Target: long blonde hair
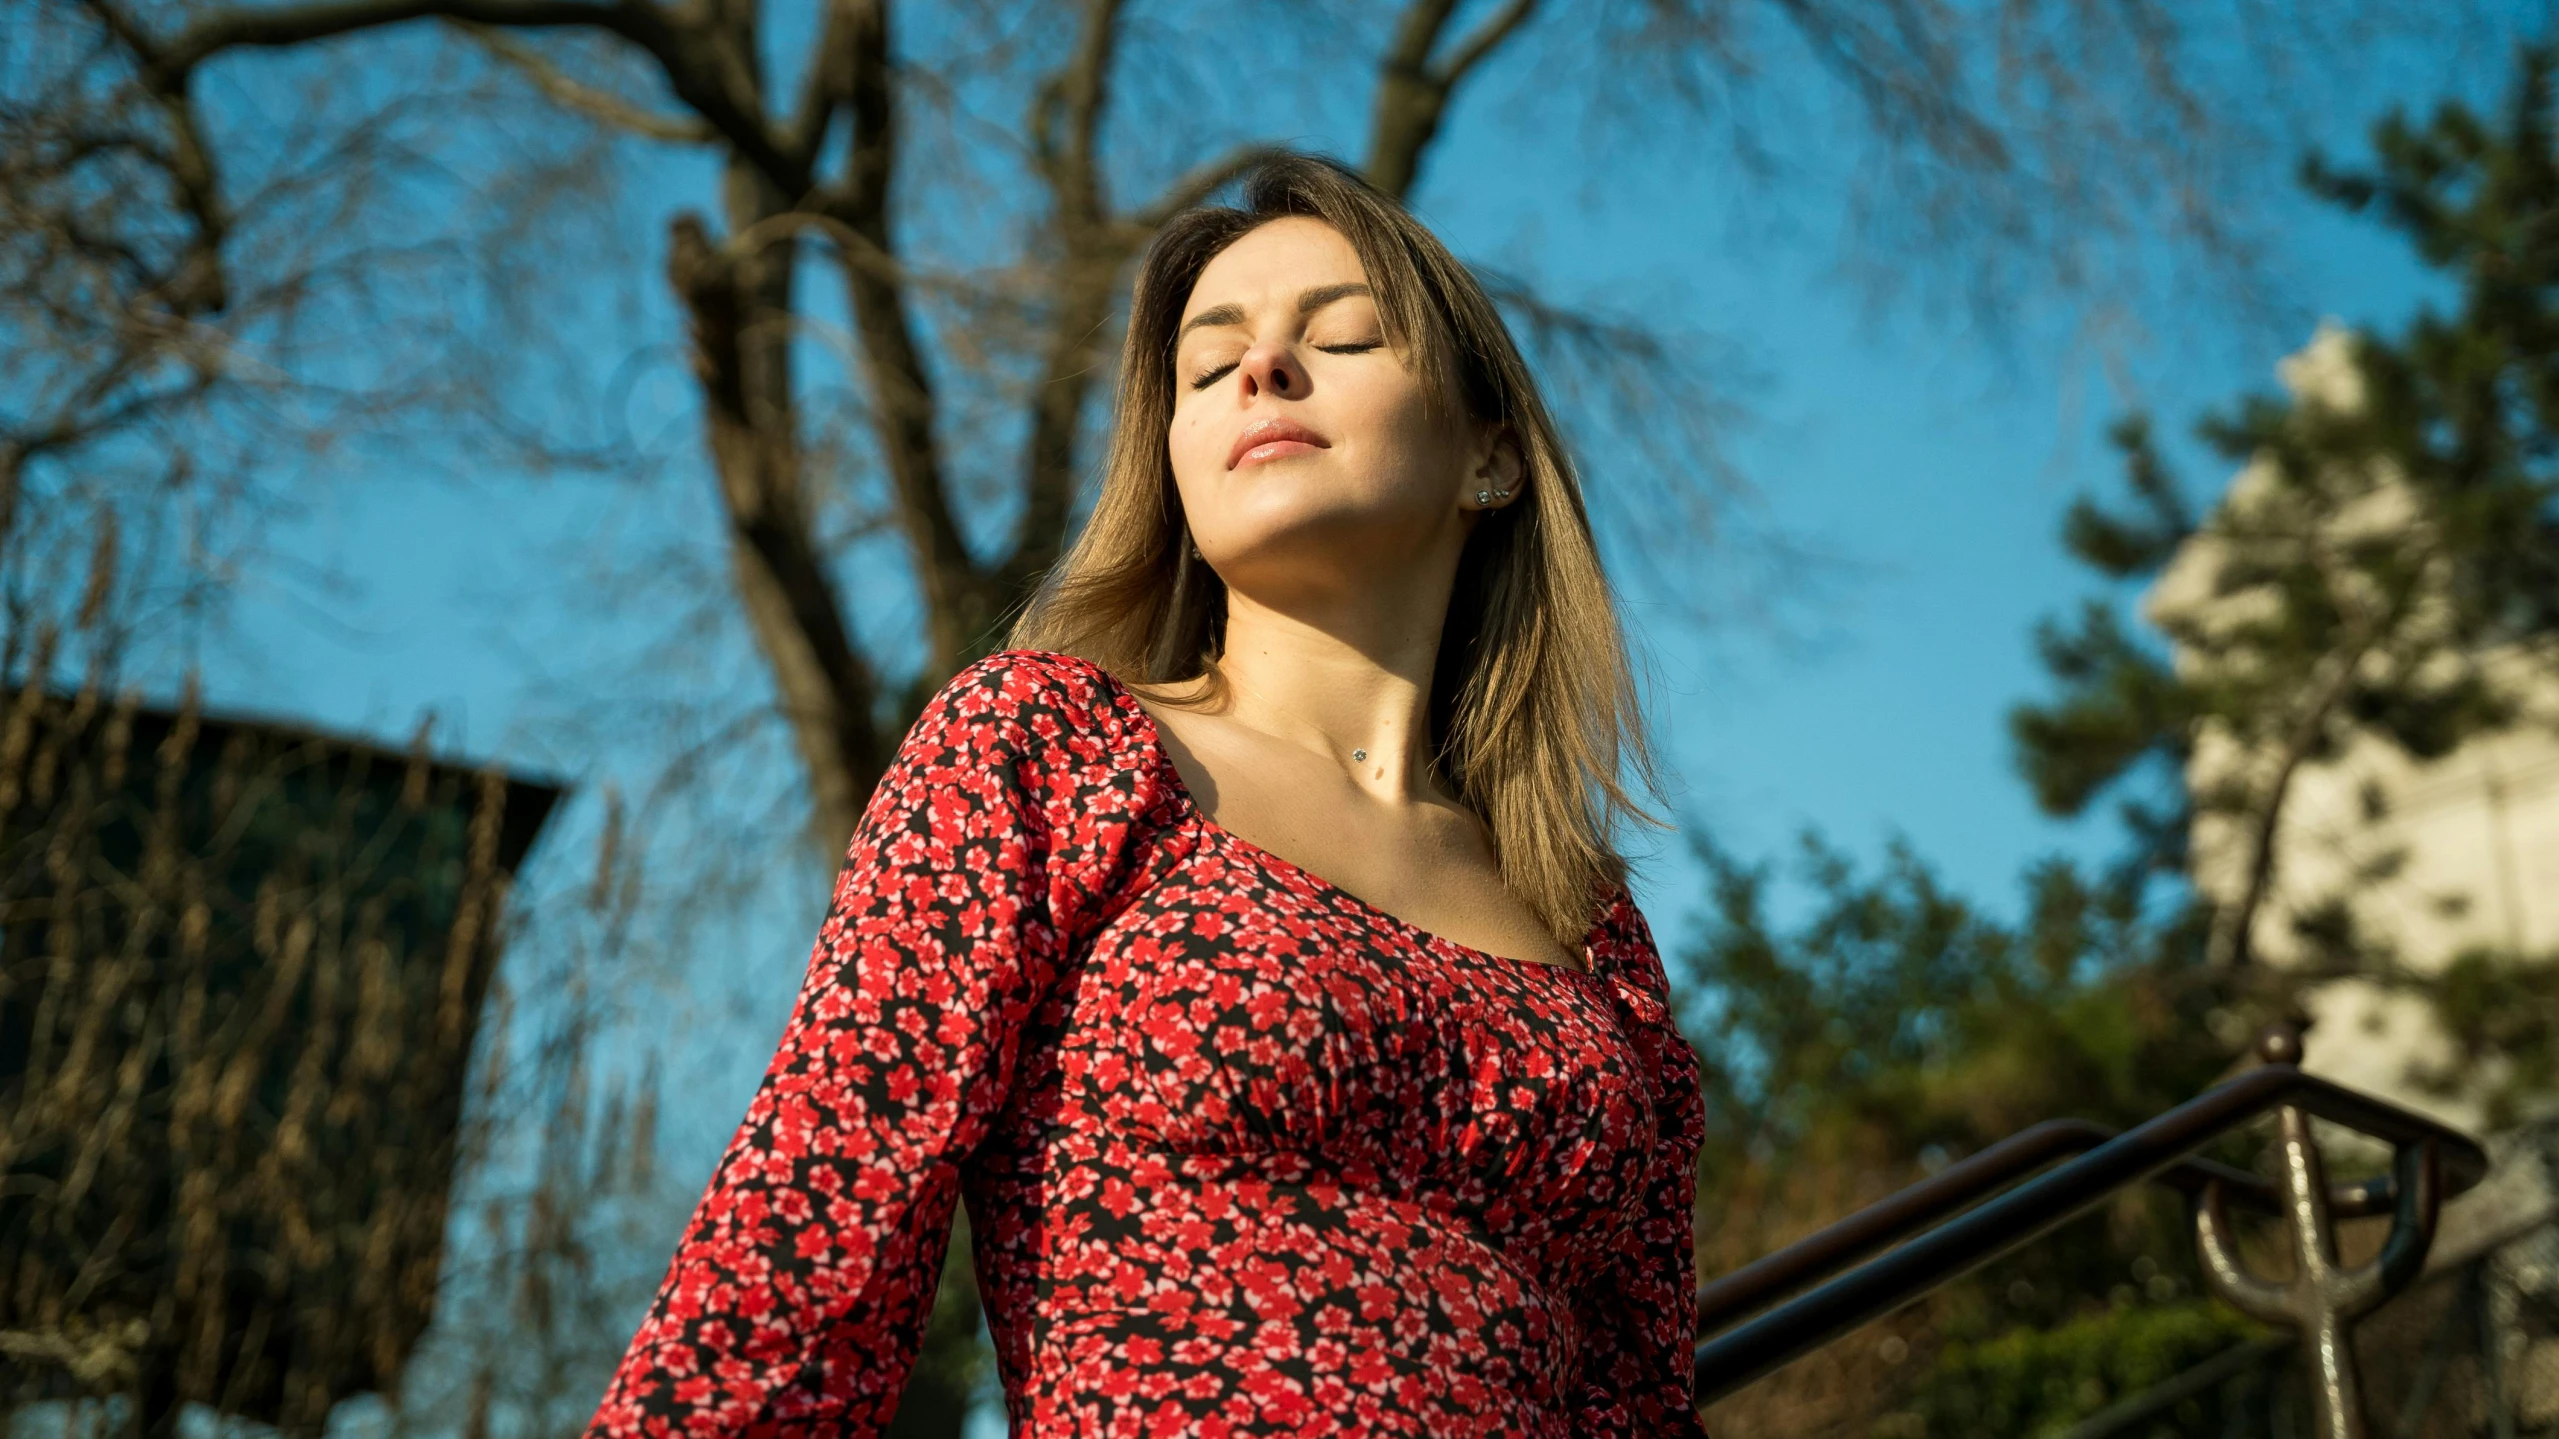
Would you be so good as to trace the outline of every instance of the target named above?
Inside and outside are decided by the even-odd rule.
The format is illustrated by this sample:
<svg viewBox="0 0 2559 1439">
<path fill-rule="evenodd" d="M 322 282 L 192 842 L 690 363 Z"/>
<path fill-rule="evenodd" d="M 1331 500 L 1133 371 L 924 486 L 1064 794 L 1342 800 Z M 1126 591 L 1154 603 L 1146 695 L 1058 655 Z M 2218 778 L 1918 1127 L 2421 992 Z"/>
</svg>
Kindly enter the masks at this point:
<svg viewBox="0 0 2559 1439">
<path fill-rule="evenodd" d="M 1487 823 L 1504 881 L 1564 945 L 1577 948 L 1596 918 L 1596 906 L 1627 872 L 1614 840 L 1621 821 L 1661 822 L 1631 799 L 1620 772 L 1630 768 L 1650 794 L 1659 790 L 1623 635 L 1574 469 L 1520 352 L 1482 285 L 1420 221 L 1350 171 L 1322 158 L 1289 153 L 1264 162 L 1244 179 L 1241 208 L 1198 207 L 1178 215 L 1157 234 L 1137 273 L 1118 382 L 1116 421 L 1095 512 L 1007 636 L 1008 646 L 1077 654 L 1137 688 L 1215 677 L 1226 617 L 1226 585 L 1195 553 L 1172 474 L 1167 440 L 1173 407 L 1176 328 L 1197 278 L 1212 258 L 1256 226 L 1288 215 L 1318 218 L 1346 237 L 1365 269 L 1389 341 L 1435 396 L 1454 397 L 1472 418 L 1505 426 L 1521 448 L 1527 479 L 1519 501 L 1483 513 L 1462 554 L 1429 694 L 1434 776 Z"/>
</svg>

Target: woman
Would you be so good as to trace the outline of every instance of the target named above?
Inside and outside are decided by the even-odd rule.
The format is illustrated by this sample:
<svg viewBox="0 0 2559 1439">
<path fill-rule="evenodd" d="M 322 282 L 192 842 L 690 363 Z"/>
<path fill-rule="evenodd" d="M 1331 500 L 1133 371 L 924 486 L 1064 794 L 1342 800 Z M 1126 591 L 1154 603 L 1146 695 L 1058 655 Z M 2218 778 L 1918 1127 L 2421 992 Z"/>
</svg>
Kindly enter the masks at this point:
<svg viewBox="0 0 2559 1439">
<path fill-rule="evenodd" d="M 1094 516 L 1009 641 L 948 683 L 909 732 L 854 836 L 787 1033 L 588 1434 L 878 1434 L 891 1418 L 921 1337 L 961 1193 L 1015 1435 L 1700 1435 L 1691 1400 L 1693 1166 L 1704 1128 L 1696 1058 L 1671 1021 L 1662 966 L 1608 836 L 1633 808 L 1617 771 L 1645 754 L 1622 643 L 1572 473 L 1521 359 L 1479 285 L 1417 221 L 1333 164 L 1285 156 L 1248 177 L 1244 207 L 1185 213 L 1158 237 L 1135 282 L 1112 455 Z"/>
</svg>

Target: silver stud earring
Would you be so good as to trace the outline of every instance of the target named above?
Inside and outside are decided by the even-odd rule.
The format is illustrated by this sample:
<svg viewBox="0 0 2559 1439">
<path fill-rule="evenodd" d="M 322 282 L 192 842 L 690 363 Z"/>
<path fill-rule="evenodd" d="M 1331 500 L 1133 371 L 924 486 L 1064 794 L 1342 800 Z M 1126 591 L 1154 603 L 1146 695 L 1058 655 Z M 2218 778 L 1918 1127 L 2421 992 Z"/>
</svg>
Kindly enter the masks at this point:
<svg viewBox="0 0 2559 1439">
<path fill-rule="evenodd" d="M 1478 490 L 1475 495 L 1476 503 L 1480 506 L 1489 504 L 1492 497 L 1491 492 L 1486 490 Z"/>
<path fill-rule="evenodd" d="M 1506 499 L 1510 496 L 1510 491 L 1506 489 L 1497 489 L 1492 492 L 1494 499 Z"/>
</svg>

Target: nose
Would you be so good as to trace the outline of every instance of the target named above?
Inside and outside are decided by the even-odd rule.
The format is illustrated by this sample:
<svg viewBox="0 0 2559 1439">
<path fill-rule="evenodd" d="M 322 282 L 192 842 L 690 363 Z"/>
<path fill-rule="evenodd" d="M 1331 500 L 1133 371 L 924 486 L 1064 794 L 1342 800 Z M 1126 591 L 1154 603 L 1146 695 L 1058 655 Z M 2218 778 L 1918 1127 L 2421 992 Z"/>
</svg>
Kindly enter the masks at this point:
<svg viewBox="0 0 2559 1439">
<path fill-rule="evenodd" d="M 1309 388 L 1308 377 L 1288 347 L 1273 342 L 1262 342 L 1250 347 L 1239 362 L 1237 370 L 1244 400 L 1248 402 L 1266 392 L 1277 398 L 1301 398 Z"/>
</svg>

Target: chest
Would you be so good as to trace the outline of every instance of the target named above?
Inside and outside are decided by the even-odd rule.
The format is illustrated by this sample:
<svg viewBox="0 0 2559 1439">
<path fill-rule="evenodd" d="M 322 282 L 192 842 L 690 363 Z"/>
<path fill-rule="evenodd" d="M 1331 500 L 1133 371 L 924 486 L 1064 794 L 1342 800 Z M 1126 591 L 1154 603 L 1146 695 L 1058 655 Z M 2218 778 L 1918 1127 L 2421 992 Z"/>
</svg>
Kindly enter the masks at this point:
<svg viewBox="0 0 2559 1439">
<path fill-rule="evenodd" d="M 1250 848 L 1299 868 L 1417 929 L 1493 955 L 1573 968 L 1581 962 L 1553 937 L 1505 884 L 1481 822 L 1458 807 L 1430 802 L 1386 808 L 1363 796 L 1337 776 L 1308 771 L 1299 760 L 1259 762 L 1205 745 L 1176 742 L 1166 756 L 1183 780 L 1188 804 L 1228 836 L 1243 836 Z"/>
<path fill-rule="evenodd" d="M 1602 975 L 1466 951 L 1209 834 L 1101 930 L 1084 961 L 1059 1041 L 1052 1122 L 1110 1140 L 1195 1155 L 1307 1154 L 1363 1186 L 1427 1199 L 1496 1229 L 1559 1224 L 1623 1209 L 1654 1136 L 1652 1096 L 1628 1034 L 1626 1006 L 1645 1002 Z"/>
</svg>

